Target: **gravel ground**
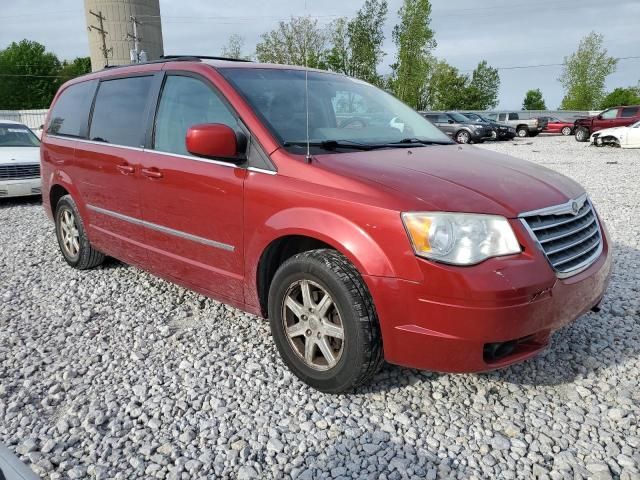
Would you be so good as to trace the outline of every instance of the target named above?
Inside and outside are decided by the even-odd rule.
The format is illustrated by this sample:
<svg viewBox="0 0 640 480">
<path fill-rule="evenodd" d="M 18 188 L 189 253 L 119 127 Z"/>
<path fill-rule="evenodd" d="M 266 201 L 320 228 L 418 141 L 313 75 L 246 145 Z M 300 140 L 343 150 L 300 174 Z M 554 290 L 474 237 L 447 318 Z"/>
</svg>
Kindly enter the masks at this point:
<svg viewBox="0 0 640 480">
<path fill-rule="evenodd" d="M 43 477 L 52 478 L 326 478 L 598 478 L 640 479 L 640 307 L 640 188 L 640 151 L 589 147 L 570 138 L 542 137 L 480 146 L 540 163 L 570 176 L 585 185 L 609 227 L 615 247 L 615 272 L 600 314 L 588 314 L 556 334 L 549 349 L 531 361 L 484 375 L 445 375 L 385 366 L 373 383 L 353 395 L 328 396 L 309 389 L 284 369 L 271 342 L 267 323 L 114 261 L 93 271 L 77 272 L 66 266 L 58 252 L 52 227 L 38 202 L 21 200 L 0 202 L 0 300 L 0 440 Z"/>
</svg>

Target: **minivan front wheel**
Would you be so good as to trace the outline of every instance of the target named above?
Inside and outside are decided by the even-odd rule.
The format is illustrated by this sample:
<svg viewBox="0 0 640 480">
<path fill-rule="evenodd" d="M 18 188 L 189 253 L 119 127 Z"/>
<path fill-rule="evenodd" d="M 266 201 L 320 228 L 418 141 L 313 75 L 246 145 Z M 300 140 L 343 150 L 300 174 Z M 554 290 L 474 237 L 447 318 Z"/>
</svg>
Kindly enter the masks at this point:
<svg viewBox="0 0 640 480">
<path fill-rule="evenodd" d="M 283 361 L 293 373 L 310 386 L 327 393 L 336 393 L 348 391 L 366 382 L 376 373 L 383 361 L 381 336 L 377 317 L 373 303 L 367 288 L 355 267 L 339 252 L 328 249 L 320 249 L 297 254 L 283 263 L 274 276 L 269 293 L 269 317 L 272 335 Z"/>
<path fill-rule="evenodd" d="M 59 201 L 56 207 L 55 216 L 55 224 L 57 240 L 61 251 L 66 262 L 74 268 L 82 270 L 92 268 L 100 264 L 104 261 L 104 255 L 92 247 L 90 243 L 76 204 L 70 195 L 65 195 Z"/>
</svg>

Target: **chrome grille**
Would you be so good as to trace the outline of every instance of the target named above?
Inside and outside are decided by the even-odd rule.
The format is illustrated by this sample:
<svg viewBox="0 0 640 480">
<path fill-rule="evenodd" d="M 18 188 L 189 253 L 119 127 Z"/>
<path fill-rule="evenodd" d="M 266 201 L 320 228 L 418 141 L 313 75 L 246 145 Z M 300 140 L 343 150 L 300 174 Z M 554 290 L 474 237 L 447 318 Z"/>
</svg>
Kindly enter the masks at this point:
<svg viewBox="0 0 640 480">
<path fill-rule="evenodd" d="M 602 251 L 602 236 L 599 223 L 592 205 L 587 196 L 583 196 L 566 204 L 526 213 L 520 216 L 522 220 L 539 244 L 551 265 L 555 269 L 559 276 L 569 276 L 584 270 L 596 260 Z"/>
<path fill-rule="evenodd" d="M 0 180 L 12 180 L 21 179 L 40 178 L 40 164 L 10 164 L 8 165 L 0 165 Z"/>
</svg>

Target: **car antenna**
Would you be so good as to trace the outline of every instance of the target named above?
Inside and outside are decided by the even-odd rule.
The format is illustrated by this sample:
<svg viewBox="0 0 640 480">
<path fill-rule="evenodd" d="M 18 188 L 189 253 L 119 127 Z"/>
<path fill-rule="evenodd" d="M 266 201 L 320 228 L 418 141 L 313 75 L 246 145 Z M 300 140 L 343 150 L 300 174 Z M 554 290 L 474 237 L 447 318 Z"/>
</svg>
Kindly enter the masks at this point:
<svg viewBox="0 0 640 480">
<path fill-rule="evenodd" d="M 308 81 L 308 62 L 307 35 L 305 35 L 304 46 L 304 56 L 305 78 L 305 100 L 306 122 L 306 161 L 311 164 L 312 158 L 310 152 L 310 146 L 309 123 L 309 104 Z M 305 14 L 307 10 L 307 0 L 305 0 Z"/>
</svg>

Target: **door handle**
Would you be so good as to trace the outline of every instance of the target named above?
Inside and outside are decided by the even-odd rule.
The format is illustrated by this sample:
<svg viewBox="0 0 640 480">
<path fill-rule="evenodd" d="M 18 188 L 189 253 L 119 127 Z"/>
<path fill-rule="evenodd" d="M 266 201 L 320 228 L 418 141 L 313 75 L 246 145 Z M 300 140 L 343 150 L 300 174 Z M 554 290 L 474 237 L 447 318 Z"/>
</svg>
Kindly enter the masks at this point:
<svg viewBox="0 0 640 480">
<path fill-rule="evenodd" d="M 121 173 L 126 175 L 135 173 L 135 167 L 132 166 L 125 163 L 126 164 L 121 164 L 116 167 L 120 172 Z"/>
<path fill-rule="evenodd" d="M 143 175 L 149 178 L 155 179 L 159 179 L 163 177 L 163 173 L 158 169 L 156 167 L 152 167 L 150 168 L 143 168 L 141 171 Z"/>
</svg>

